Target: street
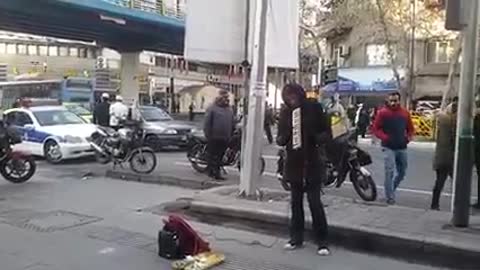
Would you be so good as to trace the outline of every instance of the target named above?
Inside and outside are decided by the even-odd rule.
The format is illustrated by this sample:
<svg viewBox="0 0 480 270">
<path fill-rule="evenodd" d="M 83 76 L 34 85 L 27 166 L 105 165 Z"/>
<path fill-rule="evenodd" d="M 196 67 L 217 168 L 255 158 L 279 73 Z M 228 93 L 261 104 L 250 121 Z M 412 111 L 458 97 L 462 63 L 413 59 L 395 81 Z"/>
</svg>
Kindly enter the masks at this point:
<svg viewBox="0 0 480 270">
<path fill-rule="evenodd" d="M 95 167 L 94 163 L 70 164 L 51 166 L 39 161 L 39 170 L 32 180 L 22 185 L 15 185 L 4 182 L 0 182 L 0 259 L 2 263 L 1 269 L 9 270 L 32 269 L 38 270 L 85 269 L 170 269 L 169 262 L 156 256 L 156 235 L 161 226 L 163 204 L 181 197 L 193 196 L 194 191 L 181 188 L 111 180 L 103 177 L 81 177 L 83 171 Z M 206 238 L 210 241 L 213 248 L 226 254 L 227 260 L 226 264 L 215 269 L 266 269 L 336 269 L 368 270 L 377 269 L 417 269 L 427 270 L 436 268 L 345 250 L 339 247 L 332 247 L 333 256 L 322 258 L 315 255 L 313 246 L 309 245 L 305 248 L 292 253 L 285 253 L 281 247 L 286 242 L 285 235 L 281 237 L 241 230 L 193 221 L 193 226 Z M 184 154 L 181 153 L 164 154 L 172 163 Z"/>
<path fill-rule="evenodd" d="M 411 144 L 408 151 L 409 157 L 409 165 L 405 181 L 400 185 L 397 202 L 399 205 L 416 208 L 428 209 L 430 205 L 431 193 L 435 179 L 435 174 L 432 168 L 432 159 L 434 151 L 434 145 L 431 143 L 423 143 L 420 142 Z M 62 177 L 68 176 L 77 177 L 81 177 L 88 172 L 94 172 L 95 175 L 104 175 L 107 168 L 111 168 L 111 165 L 103 166 L 87 159 L 79 161 L 75 160 L 69 161 L 64 164 L 54 166 L 50 165 L 43 161 L 40 161 L 40 170 Z M 369 139 L 360 139 L 359 143 L 361 147 L 372 155 L 373 164 L 368 167 L 377 185 L 379 198 L 383 198 L 383 184 L 384 180 L 383 159 L 383 154 L 379 145 L 372 145 Z M 163 168 L 173 174 L 180 174 L 186 171 L 194 171 L 186 159 L 185 152 L 171 150 L 169 151 L 158 153 L 159 168 Z M 266 169 L 263 177 L 260 182 L 260 187 L 267 187 L 273 189 L 282 189 L 276 178 L 276 167 L 278 147 L 271 145 L 265 144 L 263 154 L 266 161 Z M 339 189 L 331 188 L 325 190 L 324 193 L 361 200 L 356 194 L 350 182 L 346 181 L 344 185 Z M 452 189 L 452 181 L 448 181 L 445 186 L 444 193 L 441 199 L 441 211 L 450 211 L 451 198 L 450 194 Z M 229 175 L 226 177 L 238 179 L 240 173 L 234 168 L 226 168 Z M 476 190 L 477 183 L 475 172 L 472 181 L 472 196 L 474 201 L 477 195 Z"/>
</svg>

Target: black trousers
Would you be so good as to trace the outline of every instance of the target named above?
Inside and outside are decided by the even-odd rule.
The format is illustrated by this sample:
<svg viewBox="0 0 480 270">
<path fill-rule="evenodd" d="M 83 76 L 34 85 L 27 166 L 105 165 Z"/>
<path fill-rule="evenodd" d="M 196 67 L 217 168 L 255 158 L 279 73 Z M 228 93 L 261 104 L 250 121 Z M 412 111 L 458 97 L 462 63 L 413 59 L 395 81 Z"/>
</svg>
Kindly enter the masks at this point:
<svg viewBox="0 0 480 270">
<path fill-rule="evenodd" d="M 441 168 L 436 170 L 436 178 L 435 185 L 433 190 L 432 197 L 431 207 L 433 208 L 437 208 L 439 207 L 439 203 L 440 197 L 444 187 L 445 183 L 449 176 L 452 177 L 453 175 L 453 170 L 452 168 L 444 167 L 446 168 Z"/>
<path fill-rule="evenodd" d="M 306 177 L 305 186 L 302 181 L 290 181 L 291 185 L 291 210 L 292 212 L 290 228 L 290 238 L 292 242 L 299 245 L 303 243 L 304 239 L 305 214 L 303 205 L 304 197 L 304 193 L 307 193 L 307 199 L 312 217 L 313 225 L 312 225 L 314 236 L 316 243 L 319 247 L 327 245 L 328 226 L 324 208 L 320 197 L 321 187 L 320 179 L 312 179 L 312 177 Z"/>
<path fill-rule="evenodd" d="M 477 204 L 480 205 L 480 157 L 477 157 L 475 161 L 475 166 L 477 174 Z M 476 154 L 478 153 L 480 156 L 480 149 L 476 149 Z"/>
<path fill-rule="evenodd" d="M 214 177 L 216 177 L 220 176 L 220 166 L 221 168 L 223 162 L 222 161 L 223 157 L 228 146 L 228 142 L 227 140 L 217 139 L 209 139 L 207 144 L 208 162 L 208 170 L 210 175 Z"/>
<path fill-rule="evenodd" d="M 272 144 L 273 142 L 273 137 L 271 129 L 271 125 L 264 125 L 264 128 L 269 144 Z"/>
</svg>

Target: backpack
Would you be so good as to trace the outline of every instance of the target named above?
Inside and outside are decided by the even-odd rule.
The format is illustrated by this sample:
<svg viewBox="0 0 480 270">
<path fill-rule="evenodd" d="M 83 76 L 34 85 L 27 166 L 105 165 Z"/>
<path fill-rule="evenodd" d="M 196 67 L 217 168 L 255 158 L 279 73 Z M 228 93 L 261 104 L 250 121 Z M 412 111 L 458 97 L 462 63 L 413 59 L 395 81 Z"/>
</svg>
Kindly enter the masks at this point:
<svg viewBox="0 0 480 270">
<path fill-rule="evenodd" d="M 164 226 L 158 235 L 158 255 L 168 259 L 182 259 L 186 256 L 193 256 L 201 253 L 210 251 L 209 243 L 202 239 L 194 229 L 181 217 L 177 215 L 169 215 L 167 220 L 164 220 Z"/>
</svg>

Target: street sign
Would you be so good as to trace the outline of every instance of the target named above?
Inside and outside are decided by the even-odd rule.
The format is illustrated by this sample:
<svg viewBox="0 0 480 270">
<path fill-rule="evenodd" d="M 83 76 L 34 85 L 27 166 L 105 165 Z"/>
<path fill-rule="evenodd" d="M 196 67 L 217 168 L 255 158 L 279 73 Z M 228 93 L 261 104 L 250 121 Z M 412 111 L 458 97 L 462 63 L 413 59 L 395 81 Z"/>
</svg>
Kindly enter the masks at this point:
<svg viewBox="0 0 480 270">
<path fill-rule="evenodd" d="M 322 76 L 322 80 L 323 85 L 326 85 L 332 83 L 337 82 L 338 76 L 338 69 L 335 67 L 326 67 L 323 71 Z"/>
</svg>

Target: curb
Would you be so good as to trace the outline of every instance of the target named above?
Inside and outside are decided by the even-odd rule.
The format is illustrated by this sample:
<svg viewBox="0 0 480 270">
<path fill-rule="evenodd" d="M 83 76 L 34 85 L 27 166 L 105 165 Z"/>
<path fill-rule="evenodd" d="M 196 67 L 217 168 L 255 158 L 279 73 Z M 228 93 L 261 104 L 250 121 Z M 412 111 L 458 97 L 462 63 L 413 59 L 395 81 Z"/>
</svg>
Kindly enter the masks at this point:
<svg viewBox="0 0 480 270">
<path fill-rule="evenodd" d="M 365 227 L 355 227 L 351 225 L 330 221 L 329 226 L 329 238 L 332 243 L 354 249 L 384 255 L 391 257 L 446 267 L 451 267 L 457 269 L 477 269 L 480 264 L 480 250 L 475 250 L 446 244 L 436 239 L 420 239 L 407 233 L 399 233 L 393 232 L 389 233 L 383 232 Z M 190 208 L 186 211 L 203 215 L 217 216 L 227 218 L 231 218 L 242 221 L 249 221 L 255 223 L 254 227 L 263 228 L 267 225 L 272 226 L 279 231 L 284 231 L 288 226 L 289 220 L 289 216 L 283 213 L 261 209 L 256 209 L 251 206 L 239 206 L 208 202 L 200 200 L 190 201 Z M 311 219 L 306 217 L 306 226 L 310 231 L 311 227 Z"/>
<path fill-rule="evenodd" d="M 131 172 L 108 170 L 107 171 L 105 176 L 117 180 L 130 181 L 144 183 L 163 185 L 176 186 L 185 188 L 199 190 L 203 190 L 223 186 L 221 183 L 210 181 L 200 181 L 188 180 L 185 178 L 178 177 L 170 175 L 141 175 Z"/>
</svg>

